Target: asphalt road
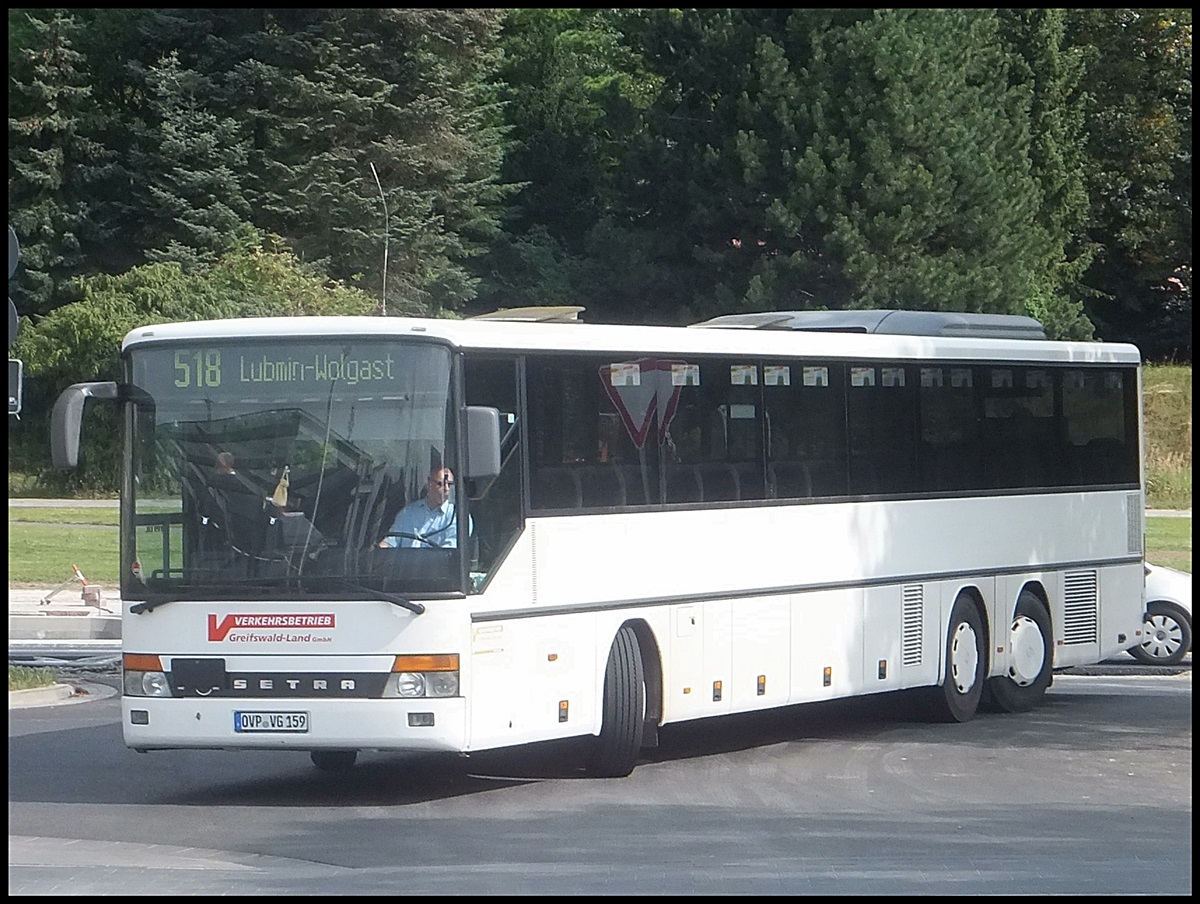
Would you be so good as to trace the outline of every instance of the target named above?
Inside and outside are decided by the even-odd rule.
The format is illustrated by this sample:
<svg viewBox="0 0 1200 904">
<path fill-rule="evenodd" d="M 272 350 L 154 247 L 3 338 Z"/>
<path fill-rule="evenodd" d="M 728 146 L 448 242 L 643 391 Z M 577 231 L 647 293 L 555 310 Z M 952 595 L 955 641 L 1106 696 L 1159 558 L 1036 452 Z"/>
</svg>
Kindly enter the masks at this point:
<svg viewBox="0 0 1200 904">
<path fill-rule="evenodd" d="M 918 723 L 905 695 L 891 694 L 666 728 L 660 746 L 626 779 L 587 779 L 574 769 L 570 747 L 532 747 L 465 758 L 368 753 L 346 776 L 318 773 L 302 753 L 186 751 L 135 754 L 121 743 L 115 676 L 92 676 L 84 702 L 9 712 L 9 894 L 486 894 L 579 895 L 949 894 L 1190 895 L 1192 887 L 1192 773 L 1191 672 L 1114 663 L 1058 674 L 1043 706 L 1026 715 L 983 714 L 963 726 Z"/>
</svg>

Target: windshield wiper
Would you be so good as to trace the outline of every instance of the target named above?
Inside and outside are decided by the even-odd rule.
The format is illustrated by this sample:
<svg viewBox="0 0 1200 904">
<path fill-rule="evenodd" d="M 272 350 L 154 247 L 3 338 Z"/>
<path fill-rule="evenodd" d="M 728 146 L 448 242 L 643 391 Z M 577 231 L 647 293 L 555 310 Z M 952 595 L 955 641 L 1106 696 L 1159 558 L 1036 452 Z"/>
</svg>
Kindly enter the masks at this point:
<svg viewBox="0 0 1200 904">
<path fill-rule="evenodd" d="M 159 607 L 170 603 L 182 601 L 196 601 L 215 602 L 220 600 L 213 596 L 211 587 L 200 587 L 192 586 L 172 595 L 161 597 L 136 603 L 130 607 L 130 612 L 134 614 L 141 614 L 150 612 Z M 276 579 L 258 579 L 240 583 L 232 586 L 240 590 L 249 590 L 256 589 L 260 591 L 270 590 L 280 585 Z"/>
<path fill-rule="evenodd" d="M 130 607 L 130 612 L 134 614 L 140 614 L 153 611 L 157 607 L 173 602 L 177 601 L 180 597 L 169 597 L 150 601 L 140 602 L 135 604 Z"/>
<path fill-rule="evenodd" d="M 333 579 L 336 584 L 372 599 L 380 599 L 409 610 L 418 615 L 423 614 L 427 609 L 422 603 L 411 601 L 387 592 L 370 588 L 342 579 Z M 159 607 L 170 603 L 191 598 L 198 599 L 211 599 L 204 595 L 196 595 L 192 597 L 185 595 L 179 595 L 136 603 L 130 607 L 130 612 L 134 614 L 141 614 L 150 612 Z"/>
<path fill-rule="evenodd" d="M 423 614 L 427 608 L 421 603 L 408 600 L 398 596 L 379 590 L 371 589 L 361 585 L 341 579 L 336 580 L 346 588 L 366 595 L 371 598 L 380 599 L 409 610 L 418 615 Z"/>
</svg>

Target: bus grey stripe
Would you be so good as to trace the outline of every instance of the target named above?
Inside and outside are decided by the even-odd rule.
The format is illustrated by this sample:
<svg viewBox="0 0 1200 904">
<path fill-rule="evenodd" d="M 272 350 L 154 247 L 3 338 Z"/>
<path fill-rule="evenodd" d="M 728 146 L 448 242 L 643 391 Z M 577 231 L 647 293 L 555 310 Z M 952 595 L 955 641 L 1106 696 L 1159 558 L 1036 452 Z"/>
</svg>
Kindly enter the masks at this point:
<svg viewBox="0 0 1200 904">
<path fill-rule="evenodd" d="M 1001 568 L 903 575 L 848 581 L 790 585 L 786 587 L 746 588 L 716 593 L 694 594 L 606 602 L 586 603 L 564 606 L 542 606 L 487 612 L 477 612 L 470 614 L 473 623 L 544 616 L 638 608 L 649 608 L 726 599 L 773 596 L 833 590 L 840 590 L 985 577 L 1113 566 L 1143 562 L 1141 556 L 1128 556 L 1118 558 L 1046 564 L 1035 564 Z"/>
</svg>

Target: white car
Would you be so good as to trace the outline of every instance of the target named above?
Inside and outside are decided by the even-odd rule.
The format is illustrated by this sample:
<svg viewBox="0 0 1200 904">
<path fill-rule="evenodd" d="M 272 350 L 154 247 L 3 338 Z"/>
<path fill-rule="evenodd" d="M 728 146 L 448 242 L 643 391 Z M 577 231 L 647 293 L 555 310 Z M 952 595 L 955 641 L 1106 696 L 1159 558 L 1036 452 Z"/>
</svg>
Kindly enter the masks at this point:
<svg viewBox="0 0 1200 904">
<path fill-rule="evenodd" d="M 1142 663 L 1160 665 L 1176 665 L 1191 651 L 1192 635 L 1192 576 L 1168 567 L 1155 565 L 1147 562 L 1145 584 L 1146 618 L 1143 628 L 1143 639 L 1140 644 L 1129 649 L 1129 653 Z"/>
</svg>

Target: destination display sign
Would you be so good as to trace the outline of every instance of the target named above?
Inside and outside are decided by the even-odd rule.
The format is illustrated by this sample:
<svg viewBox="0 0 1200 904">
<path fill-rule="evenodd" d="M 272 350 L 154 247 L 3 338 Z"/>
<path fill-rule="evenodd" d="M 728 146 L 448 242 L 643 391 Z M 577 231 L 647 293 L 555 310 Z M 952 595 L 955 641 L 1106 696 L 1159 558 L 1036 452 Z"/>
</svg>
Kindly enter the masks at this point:
<svg viewBox="0 0 1200 904">
<path fill-rule="evenodd" d="M 286 346 L 276 341 L 270 344 L 192 344 L 167 348 L 135 349 L 132 354 L 134 383 L 157 395 L 173 390 L 180 395 L 207 398 L 222 396 L 251 396 L 267 391 L 289 395 L 329 389 L 331 385 L 381 391 L 399 387 L 401 381 L 412 384 L 412 362 L 401 368 L 400 357 L 405 353 L 390 342 L 386 347 L 377 342 L 339 343 L 292 343 Z"/>
</svg>

